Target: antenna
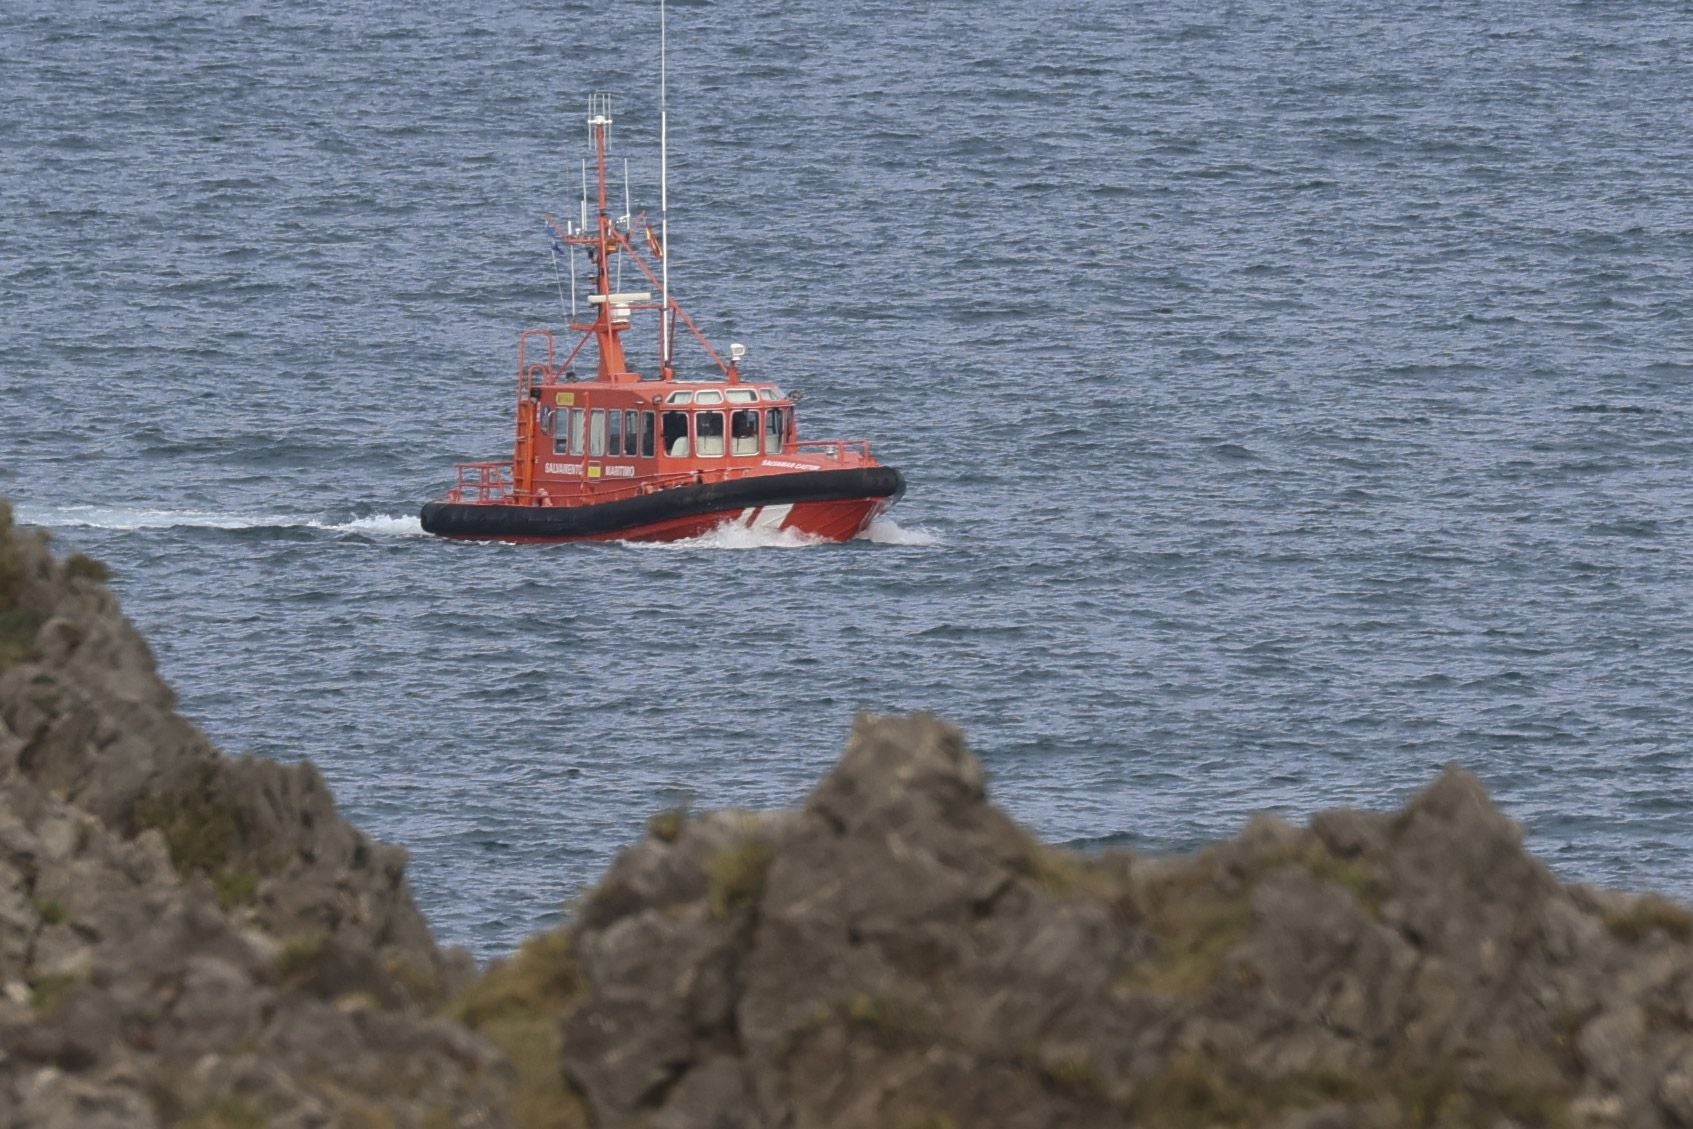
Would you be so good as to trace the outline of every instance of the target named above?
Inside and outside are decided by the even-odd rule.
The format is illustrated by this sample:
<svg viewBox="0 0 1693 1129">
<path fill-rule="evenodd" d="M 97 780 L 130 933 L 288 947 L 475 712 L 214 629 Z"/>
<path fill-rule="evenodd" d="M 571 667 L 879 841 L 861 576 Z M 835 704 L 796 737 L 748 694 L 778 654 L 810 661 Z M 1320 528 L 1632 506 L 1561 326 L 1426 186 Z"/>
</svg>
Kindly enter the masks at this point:
<svg viewBox="0 0 1693 1129">
<path fill-rule="evenodd" d="M 666 7 L 665 0 L 660 1 L 661 20 L 661 211 L 660 254 L 662 278 L 661 283 L 661 376 L 669 376 L 671 364 L 671 315 L 668 281 L 669 259 L 668 251 L 667 202 L 667 68 Z"/>
<path fill-rule="evenodd" d="M 622 226 L 626 232 L 632 233 L 632 207 L 630 198 L 629 165 L 628 158 L 623 158 L 623 183 L 625 199 L 625 211 L 621 219 Z M 621 279 L 622 275 L 623 257 L 618 258 L 617 289 L 622 290 Z"/>
<path fill-rule="evenodd" d="M 581 163 L 581 196 L 579 229 L 583 232 L 587 232 L 588 201 L 586 161 L 584 158 Z"/>
</svg>

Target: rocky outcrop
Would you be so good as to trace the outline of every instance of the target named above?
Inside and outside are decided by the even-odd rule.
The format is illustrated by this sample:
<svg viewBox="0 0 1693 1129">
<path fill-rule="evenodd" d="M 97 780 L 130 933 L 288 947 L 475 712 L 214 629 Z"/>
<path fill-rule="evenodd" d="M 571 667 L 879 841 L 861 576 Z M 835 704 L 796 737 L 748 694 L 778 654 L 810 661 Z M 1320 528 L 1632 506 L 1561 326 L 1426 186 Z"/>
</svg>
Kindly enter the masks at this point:
<svg viewBox="0 0 1693 1129">
<path fill-rule="evenodd" d="M 373 843 L 339 817 L 318 773 L 309 765 L 226 759 L 172 709 L 172 695 L 155 675 L 151 656 L 102 583 L 104 569 L 84 556 L 55 562 L 42 536 L 14 530 L 0 502 L 0 1128 L 194 1126 L 505 1125 L 509 1068 L 491 1044 L 433 1012 L 472 969 L 437 949 L 405 886 L 403 851 Z"/>
<path fill-rule="evenodd" d="M 1561 885 L 1533 858 L 1473 777 L 1451 768 L 1398 813 L 1326 812 L 1302 828 L 1268 817 L 1195 857 L 1082 856 L 1041 846 L 987 800 L 981 768 L 956 730 L 930 717 L 859 719 L 840 763 L 796 812 L 662 813 L 585 898 L 567 927 L 538 936 L 455 994 L 455 964 L 437 951 L 404 889 L 402 857 L 343 824 L 312 769 L 223 759 L 179 717 L 89 560 L 53 561 L 41 543 L 0 525 L 0 1126 L 441 1126 L 892 1129 L 1108 1127 L 1693 1127 L 1693 915 L 1666 900 Z"/>
<path fill-rule="evenodd" d="M 981 769 L 953 728 L 923 717 L 861 719 L 838 767 L 797 813 L 670 818 L 617 862 L 568 928 L 552 939 L 551 968 L 574 989 L 560 995 L 561 1067 L 596 1125 L 713 1126 L 1298 1127 L 1693 1125 L 1693 917 L 1665 901 L 1561 886 L 1523 850 L 1517 828 L 1493 808 L 1475 778 L 1452 768 L 1397 815 L 1328 812 L 1301 829 L 1269 817 L 1195 858 L 1080 857 L 1039 846 L 985 799 Z"/>
</svg>

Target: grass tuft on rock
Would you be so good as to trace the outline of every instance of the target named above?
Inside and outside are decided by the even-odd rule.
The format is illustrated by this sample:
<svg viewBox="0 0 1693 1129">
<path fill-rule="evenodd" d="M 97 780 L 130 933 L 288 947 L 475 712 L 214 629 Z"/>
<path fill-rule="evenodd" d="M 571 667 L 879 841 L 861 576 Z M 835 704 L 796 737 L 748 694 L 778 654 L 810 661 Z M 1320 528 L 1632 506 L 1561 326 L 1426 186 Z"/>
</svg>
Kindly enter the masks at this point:
<svg viewBox="0 0 1693 1129">
<path fill-rule="evenodd" d="M 227 912 L 241 906 L 250 904 L 256 899 L 259 882 L 259 875 L 251 870 L 225 867 L 212 876 L 213 885 L 221 908 Z"/>
<path fill-rule="evenodd" d="M 425 967 L 399 957 L 391 957 L 383 962 L 382 969 L 396 987 L 400 989 L 410 1001 L 421 1007 L 432 1008 L 440 1003 L 443 992 L 441 977 L 433 968 Z"/>
<path fill-rule="evenodd" d="M 83 977 L 72 973 L 46 975 L 30 982 L 31 1006 L 38 1014 L 47 1015 L 54 1013 L 62 1004 L 73 988 L 83 982 Z"/>
<path fill-rule="evenodd" d="M 12 529 L 13 523 L 11 507 L 7 501 L 0 499 L 0 609 L 16 605 L 22 582 L 22 569 L 14 550 Z"/>
<path fill-rule="evenodd" d="M 306 936 L 296 937 L 288 941 L 273 962 L 273 970 L 279 982 L 285 986 L 302 990 L 311 984 L 315 978 L 319 964 L 324 955 L 329 939 L 326 934 L 314 934 Z"/>
<path fill-rule="evenodd" d="M 1247 892 L 1225 894 L 1214 882 L 1206 867 L 1185 868 L 1152 881 L 1141 893 L 1146 919 L 1159 943 L 1156 954 L 1131 966 L 1118 981 L 1118 988 L 1132 992 L 1149 992 L 1164 995 L 1199 996 L 1215 986 L 1230 951 L 1248 936 L 1255 919 Z"/>
<path fill-rule="evenodd" d="M 265 1129 L 267 1121 L 263 1114 L 244 1100 L 233 1097 L 221 1097 L 204 1104 L 190 1117 L 176 1122 L 173 1129 Z"/>
<path fill-rule="evenodd" d="M 34 649 L 36 635 L 46 618 L 35 609 L 15 607 L 6 608 L 0 599 L 0 671 L 29 657 Z M 4 584 L 4 578 L 0 576 L 0 584 Z"/>
<path fill-rule="evenodd" d="M 762 896 L 769 867 L 774 859 L 774 849 L 767 841 L 751 838 L 739 844 L 721 849 L 708 862 L 709 900 L 712 917 L 723 919 L 736 910 L 756 904 Z"/>
<path fill-rule="evenodd" d="M 583 984 L 568 937 L 562 930 L 533 936 L 511 959 L 493 965 L 448 1007 L 446 1014 L 490 1039 L 509 1057 L 518 1077 L 512 1104 L 513 1123 L 519 1129 L 582 1129 L 588 1122 L 580 1097 L 569 1087 L 562 1073 L 562 1021 L 575 1002 Z"/>
<path fill-rule="evenodd" d="M 1339 857 L 1314 838 L 1303 839 L 1228 865 L 1202 858 L 1152 873 L 1133 884 L 1131 899 L 1158 941 L 1156 954 L 1131 966 L 1117 983 L 1120 990 L 1191 996 L 1201 995 L 1216 986 L 1231 950 L 1248 936 L 1256 919 L 1250 902 L 1253 889 L 1271 875 L 1288 867 L 1301 867 L 1317 879 L 1346 889 L 1372 917 L 1378 916 L 1385 891 L 1382 879 L 1367 862 Z"/>
<path fill-rule="evenodd" d="M 77 551 L 65 559 L 63 566 L 65 575 L 71 579 L 88 580 L 103 583 L 110 580 L 112 575 L 110 568 L 106 564 Z"/>
<path fill-rule="evenodd" d="M 681 808 L 670 808 L 657 813 L 648 820 L 647 828 L 650 835 L 654 838 L 667 843 L 674 843 L 680 835 L 686 821 L 686 814 Z"/>
<path fill-rule="evenodd" d="M 1504 1081 L 1475 1076 L 1457 1059 L 1405 1063 L 1382 1071 L 1313 1070 L 1261 1077 L 1214 1055 L 1196 1051 L 1177 1055 L 1160 1071 L 1138 1082 L 1124 1107 L 1125 1123 L 1151 1129 L 1248 1129 L 1287 1122 L 1290 1113 L 1336 1104 L 1355 1105 L 1375 1100 L 1394 1115 L 1387 1123 L 1422 1129 L 1493 1129 L 1508 1125 L 1523 1129 L 1571 1129 L 1569 1086 L 1543 1063 L 1524 1062 L 1518 1075 Z"/>
<path fill-rule="evenodd" d="M 28 657 L 33 650 L 35 638 L 46 617 L 36 608 L 25 606 L 27 582 L 23 563 L 17 555 L 12 525 L 12 512 L 8 503 L 0 499 L 0 671 Z"/>
<path fill-rule="evenodd" d="M 859 992 L 847 1005 L 846 1016 L 853 1026 L 865 1032 L 885 1050 L 929 1042 L 936 1035 L 913 1008 L 888 993 L 869 993 Z"/>
<path fill-rule="evenodd" d="M 1378 916 L 1384 895 L 1383 883 L 1373 869 L 1364 861 L 1343 858 L 1333 853 L 1317 837 L 1308 838 L 1262 854 L 1252 859 L 1247 868 L 1246 879 L 1255 883 L 1287 865 L 1302 867 L 1319 880 L 1348 890 L 1372 917 Z"/>
<path fill-rule="evenodd" d="M 1547 1069 L 1536 1069 L 1536 1064 L 1524 1063 L 1520 1077 L 1499 1081 L 1471 1078 L 1462 1063 L 1452 1058 L 1412 1066 L 1379 1080 L 1377 1091 L 1392 1094 L 1405 1125 L 1430 1128 L 1493 1129 L 1501 1124 L 1536 1129 L 1568 1129 L 1573 1124 L 1567 1083 Z"/>
<path fill-rule="evenodd" d="M 1021 865 L 1028 877 L 1044 891 L 1058 897 L 1088 896 L 1109 904 L 1115 903 L 1124 893 L 1120 882 L 1087 857 L 1072 851 L 1044 845 L 1030 838 Z"/>
<path fill-rule="evenodd" d="M 1639 898 L 1627 909 L 1606 913 L 1603 920 L 1613 936 L 1627 943 L 1639 943 L 1657 930 L 1680 942 L 1686 942 L 1693 938 L 1693 913 L 1661 896 L 1649 894 Z"/>
<path fill-rule="evenodd" d="M 200 871 L 213 878 L 228 867 L 234 855 L 238 836 L 236 820 L 228 805 L 213 794 L 214 774 L 208 765 L 196 781 L 167 795 L 145 798 L 137 802 L 133 813 L 137 830 L 157 829 L 164 835 L 174 867 L 184 876 Z"/>
<path fill-rule="evenodd" d="M 1052 1062 L 1037 1062 L 1035 1070 L 1046 1086 L 1090 1103 L 1110 1102 L 1110 1088 L 1105 1078 L 1085 1055 L 1071 1055 Z"/>
</svg>

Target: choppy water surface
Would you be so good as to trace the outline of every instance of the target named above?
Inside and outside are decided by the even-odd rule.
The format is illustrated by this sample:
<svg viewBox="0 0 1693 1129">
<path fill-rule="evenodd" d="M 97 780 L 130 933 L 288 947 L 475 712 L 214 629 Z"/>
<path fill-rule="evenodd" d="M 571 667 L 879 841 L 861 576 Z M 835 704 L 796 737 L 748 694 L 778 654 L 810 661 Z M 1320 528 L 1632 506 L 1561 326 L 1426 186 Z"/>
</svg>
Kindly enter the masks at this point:
<svg viewBox="0 0 1693 1129">
<path fill-rule="evenodd" d="M 101 556 L 191 714 L 226 750 L 317 761 L 355 821 L 410 848 L 419 896 L 445 938 L 493 954 L 559 912 L 658 807 L 789 804 L 834 760 L 855 710 L 931 709 L 965 726 L 1009 809 L 1052 840 L 1182 849 L 1234 831 L 1250 811 L 1393 804 L 1450 759 L 1472 766 L 1563 876 L 1693 894 L 1693 609 L 1689 606 L 1693 261 L 1693 10 L 1680 3 L 1216 4 L 675 3 L 671 8 L 673 281 L 713 336 L 749 344 L 751 371 L 802 389 L 805 435 L 864 434 L 909 477 L 910 493 L 872 540 L 803 549 L 717 537 L 681 546 L 464 546 L 421 537 L 413 515 L 460 460 L 506 449 L 515 332 L 563 317 L 538 215 L 571 212 L 588 92 L 611 90 L 639 207 L 656 205 L 656 9 L 505 1 L 468 16 L 448 5 L 65 3 L 13 0 L 0 20 L 0 489 L 68 544 Z"/>
</svg>

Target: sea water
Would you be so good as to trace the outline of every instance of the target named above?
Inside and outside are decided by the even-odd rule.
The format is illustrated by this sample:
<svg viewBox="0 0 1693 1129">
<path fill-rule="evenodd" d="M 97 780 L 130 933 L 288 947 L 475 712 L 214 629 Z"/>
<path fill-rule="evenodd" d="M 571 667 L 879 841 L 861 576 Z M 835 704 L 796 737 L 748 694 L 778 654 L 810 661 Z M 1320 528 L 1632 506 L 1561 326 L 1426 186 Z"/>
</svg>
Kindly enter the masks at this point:
<svg viewBox="0 0 1693 1129">
<path fill-rule="evenodd" d="M 676 294 L 719 345 L 746 343 L 748 374 L 802 391 L 802 435 L 866 437 L 910 482 L 889 520 L 849 545 L 804 546 L 734 530 L 675 546 L 455 544 L 422 536 L 415 512 L 449 484 L 452 462 L 509 452 L 516 332 L 568 320 L 570 275 L 552 262 L 541 214 L 576 216 L 590 92 L 612 93 L 615 212 L 627 156 L 635 209 L 657 216 L 657 5 L 378 3 L 7 2 L 0 16 L 0 489 L 64 546 L 100 556 L 190 716 L 226 751 L 316 762 L 352 820 L 411 851 L 411 881 L 441 936 L 490 956 L 560 916 L 657 809 L 790 806 L 831 766 L 858 711 L 931 710 L 963 726 L 1004 806 L 1049 841 L 1182 851 L 1235 832 L 1252 812 L 1395 805 L 1452 760 L 1478 773 L 1560 877 L 1693 894 L 1693 608 L 1690 604 L 1693 338 L 1693 9 L 1682 3 L 1031 2 L 670 4 L 670 272 Z"/>
</svg>

